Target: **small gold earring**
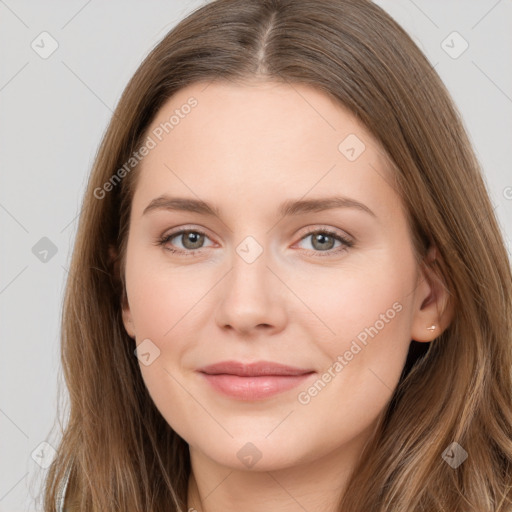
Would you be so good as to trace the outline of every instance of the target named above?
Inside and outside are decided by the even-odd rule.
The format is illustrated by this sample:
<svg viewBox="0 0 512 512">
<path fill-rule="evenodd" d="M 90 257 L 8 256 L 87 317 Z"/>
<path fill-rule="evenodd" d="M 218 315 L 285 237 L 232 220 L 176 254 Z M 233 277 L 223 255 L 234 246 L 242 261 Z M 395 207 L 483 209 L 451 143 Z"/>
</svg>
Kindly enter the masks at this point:
<svg viewBox="0 0 512 512">
<path fill-rule="evenodd" d="M 436 325 L 431 325 L 433 326 L 427 327 L 428 330 L 433 331 L 436 329 Z"/>
</svg>

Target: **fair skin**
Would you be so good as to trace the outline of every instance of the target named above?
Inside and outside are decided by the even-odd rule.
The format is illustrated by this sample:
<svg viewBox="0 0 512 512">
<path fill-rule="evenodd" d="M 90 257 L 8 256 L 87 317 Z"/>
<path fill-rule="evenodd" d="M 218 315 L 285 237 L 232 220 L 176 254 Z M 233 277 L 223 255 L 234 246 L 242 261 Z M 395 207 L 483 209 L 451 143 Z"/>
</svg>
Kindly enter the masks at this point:
<svg viewBox="0 0 512 512">
<path fill-rule="evenodd" d="M 124 326 L 137 345 L 148 339 L 161 353 L 150 365 L 140 364 L 142 375 L 153 401 L 170 426 L 189 444 L 192 468 L 187 505 L 199 511 L 333 511 L 346 482 L 398 382 L 411 339 L 427 343 L 439 335 L 449 322 L 448 315 L 439 315 L 448 301 L 443 288 L 421 271 L 416 262 L 401 200 L 393 187 L 392 173 L 377 140 L 345 109 L 318 90 L 305 86 L 256 81 L 245 84 L 197 83 L 180 90 L 159 110 L 147 134 L 164 122 L 192 96 L 199 102 L 143 159 L 132 205 L 125 269 L 128 303 L 123 310 Z M 299 386 L 262 399 L 233 398 L 214 390 L 197 370 L 203 366 L 227 360 L 249 362 L 265 360 L 312 370 Z M 316 199 L 341 195 L 364 204 L 373 213 L 354 207 L 298 212 L 282 217 L 278 208 L 284 201 Z M 143 213 L 152 200 L 164 194 L 205 201 L 219 208 L 219 215 L 155 208 Z M 351 133 L 366 145 L 364 151 L 352 162 L 337 147 Z M 181 229 L 200 230 L 206 237 L 175 235 L 161 246 L 155 241 Z M 373 334 L 352 358 L 346 351 L 373 326 Z M 250 468 L 237 453 L 249 442 L 248 453 L 260 458 Z M 316 392 L 312 387 L 330 367 L 332 379 Z M 250 264 L 237 247 L 250 251 L 263 250 Z M 316 241 L 310 233 L 324 229 L 335 232 Z M 339 355 L 344 359 L 342 371 L 332 371 Z M 351 247 L 335 237 L 349 238 Z M 190 254 L 169 252 L 170 247 Z M 426 329 L 435 323 L 436 331 Z"/>
</svg>

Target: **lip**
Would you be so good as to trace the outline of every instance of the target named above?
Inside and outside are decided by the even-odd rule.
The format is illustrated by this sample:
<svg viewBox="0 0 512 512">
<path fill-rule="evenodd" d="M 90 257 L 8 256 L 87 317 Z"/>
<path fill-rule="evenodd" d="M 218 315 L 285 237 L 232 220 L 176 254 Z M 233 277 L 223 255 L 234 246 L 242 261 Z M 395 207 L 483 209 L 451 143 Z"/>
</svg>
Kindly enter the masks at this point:
<svg viewBox="0 0 512 512">
<path fill-rule="evenodd" d="M 200 368 L 198 371 L 214 390 L 232 398 L 243 400 L 261 400 L 296 387 L 315 372 L 310 369 L 295 367 L 267 361 L 260 361 L 246 364 L 238 361 L 225 361 Z"/>
<path fill-rule="evenodd" d="M 285 365 L 268 361 L 261 361 L 250 363 L 244 363 L 236 361 L 224 361 L 218 363 L 206 366 L 199 369 L 200 372 L 212 375 L 227 374 L 243 377 L 274 376 L 295 376 L 313 372 L 313 370 Z"/>
</svg>

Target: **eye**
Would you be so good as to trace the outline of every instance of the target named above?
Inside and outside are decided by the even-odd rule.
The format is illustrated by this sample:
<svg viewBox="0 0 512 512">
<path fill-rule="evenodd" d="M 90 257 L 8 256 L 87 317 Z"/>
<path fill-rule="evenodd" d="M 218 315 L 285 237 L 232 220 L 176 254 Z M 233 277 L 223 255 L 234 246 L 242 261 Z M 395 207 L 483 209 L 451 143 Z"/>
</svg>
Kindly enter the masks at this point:
<svg viewBox="0 0 512 512">
<path fill-rule="evenodd" d="M 161 245 L 171 252 L 186 255 L 191 255 L 203 248 L 204 241 L 207 237 L 206 233 L 196 229 L 189 229 L 187 230 L 182 230 L 166 235 L 165 235 L 157 240 L 157 245 Z M 174 239 L 182 240 L 182 247 L 175 248 L 166 246 Z"/>
<path fill-rule="evenodd" d="M 325 254 L 315 254 L 315 256 L 331 256 L 347 250 L 355 244 L 353 242 L 344 236 L 336 232 L 326 229 L 315 229 L 317 230 L 311 231 L 301 238 L 301 242 L 309 238 L 311 239 L 311 246 L 313 247 L 312 251 L 319 253 L 327 253 Z M 341 244 L 334 249 L 334 245 L 337 240 Z"/>
<path fill-rule="evenodd" d="M 204 241 L 209 238 L 203 231 L 195 229 L 183 229 L 163 236 L 156 241 L 157 245 L 164 246 L 166 250 L 175 253 L 186 256 L 193 256 L 205 248 Z M 354 242 L 337 232 L 327 229 L 317 229 L 309 232 L 301 238 L 300 242 L 310 238 L 312 249 L 301 249 L 318 253 L 313 256 L 331 256 L 336 255 L 346 250 L 354 245 Z M 175 243 L 170 242 L 175 239 L 181 240 L 182 247 L 175 247 Z M 335 248 L 336 240 L 340 244 Z"/>
</svg>

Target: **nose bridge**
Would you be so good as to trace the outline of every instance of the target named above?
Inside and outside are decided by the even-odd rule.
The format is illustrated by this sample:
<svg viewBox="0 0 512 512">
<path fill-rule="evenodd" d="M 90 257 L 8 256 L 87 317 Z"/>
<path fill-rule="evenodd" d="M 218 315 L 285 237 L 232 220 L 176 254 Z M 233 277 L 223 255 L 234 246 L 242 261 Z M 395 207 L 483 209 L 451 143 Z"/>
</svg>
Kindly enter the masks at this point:
<svg viewBox="0 0 512 512">
<path fill-rule="evenodd" d="M 263 235 L 258 235 L 259 241 L 252 235 L 247 235 L 236 247 L 236 254 L 245 264 L 250 265 L 259 260 L 265 262 L 268 251 L 268 246 L 265 238 L 265 241 L 261 241 Z M 267 244 L 267 248 L 263 246 Z M 265 256 L 261 256 L 265 254 Z"/>
<path fill-rule="evenodd" d="M 262 235 L 257 235 L 260 241 L 254 235 L 247 235 L 242 240 L 235 248 L 232 261 L 232 269 L 230 282 L 229 286 L 235 289 L 231 290 L 237 295 L 239 299 L 245 299 L 254 300 L 261 304 L 267 300 L 267 295 L 271 295 L 272 283 L 269 282 L 268 275 L 269 271 L 268 267 L 270 254 L 266 242 L 262 239 Z"/>
<path fill-rule="evenodd" d="M 259 241 L 256 236 L 261 239 L 265 235 L 247 235 L 234 248 L 231 271 L 227 277 L 222 290 L 222 297 L 218 307 L 217 320 L 221 325 L 229 325 L 237 330 L 248 331 L 262 324 L 276 328 L 281 326 L 285 318 L 284 303 L 279 281 L 267 267 L 272 265 L 271 253 L 268 249 L 264 240 Z"/>
</svg>

